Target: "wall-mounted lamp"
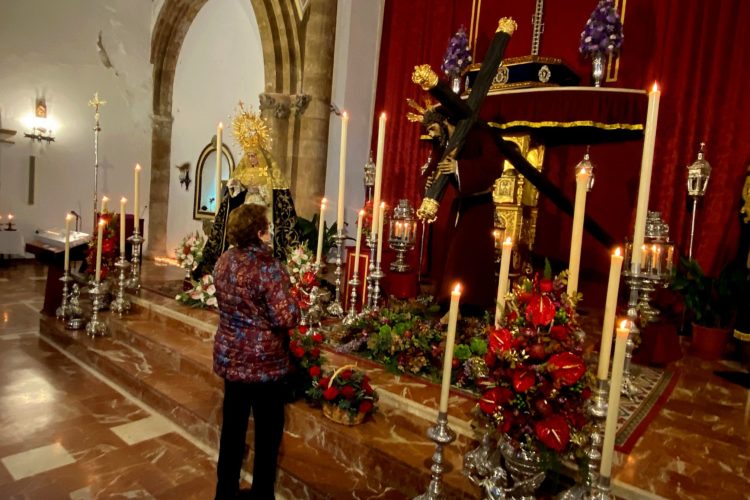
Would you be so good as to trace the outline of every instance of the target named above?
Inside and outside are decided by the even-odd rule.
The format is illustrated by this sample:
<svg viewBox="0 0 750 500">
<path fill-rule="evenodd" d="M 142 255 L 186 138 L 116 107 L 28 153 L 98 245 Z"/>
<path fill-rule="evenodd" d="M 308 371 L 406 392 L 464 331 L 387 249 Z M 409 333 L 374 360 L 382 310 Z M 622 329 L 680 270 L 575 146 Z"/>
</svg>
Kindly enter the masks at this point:
<svg viewBox="0 0 750 500">
<path fill-rule="evenodd" d="M 190 173 L 190 165 L 189 161 L 175 167 L 179 170 L 179 180 L 180 184 L 184 186 L 187 192 L 189 190 L 189 186 L 191 182 Z"/>
<path fill-rule="evenodd" d="M 46 100 L 43 98 L 37 98 L 36 103 L 34 116 L 32 117 L 30 125 L 32 129 L 32 133 L 24 133 L 25 137 L 41 142 L 45 141 L 48 143 L 55 141 L 52 130 L 53 126 L 53 122 L 47 115 L 47 109 Z"/>
</svg>

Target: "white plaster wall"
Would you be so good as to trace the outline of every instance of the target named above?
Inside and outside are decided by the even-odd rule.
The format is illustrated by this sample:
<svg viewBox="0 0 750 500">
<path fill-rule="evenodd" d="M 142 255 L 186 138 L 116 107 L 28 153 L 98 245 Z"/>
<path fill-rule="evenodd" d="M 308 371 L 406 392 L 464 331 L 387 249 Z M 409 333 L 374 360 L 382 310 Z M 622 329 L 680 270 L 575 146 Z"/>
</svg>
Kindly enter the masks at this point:
<svg viewBox="0 0 750 500">
<path fill-rule="evenodd" d="M 239 100 L 252 105 L 254 110 L 258 110 L 258 96 L 264 88 L 263 56 L 258 25 L 249 0 L 210 0 L 200 11 L 191 25 L 182 46 L 176 70 L 173 95 L 173 123 L 171 161 L 173 168 L 185 162 L 191 163 L 191 177 L 194 181 L 198 155 L 216 133 L 216 125 L 220 120 L 225 124 L 224 141 L 231 149 L 236 163 L 241 159 L 241 151 L 231 135 L 231 117 Z M 200 229 L 202 224 L 192 218 L 195 182 L 191 183 L 189 192 L 179 184 L 177 170 L 173 169 L 170 178 L 169 212 L 167 234 L 167 250 L 171 255 L 182 238 L 189 232 Z"/>
<path fill-rule="evenodd" d="M 353 236 L 356 231 L 356 215 L 364 204 L 364 167 L 369 155 L 371 139 L 380 44 L 384 0 L 339 0 L 338 4 L 332 97 L 332 101 L 341 111 L 346 110 L 350 118 L 348 128 L 345 201 L 345 218 L 348 223 L 348 235 Z M 328 224 L 336 222 L 341 128 L 341 119 L 332 114 L 329 135 L 326 184 L 326 197 L 332 201 L 326 215 Z"/>
<path fill-rule="evenodd" d="M 149 60 L 152 2 L 141 0 L 19 0 L 2 2 L 0 13 L 0 123 L 1 127 L 18 130 L 14 145 L 0 144 L 0 213 L 13 212 L 27 240 L 31 238 L 35 230 L 62 226 L 66 210 L 75 210 L 83 216 L 83 229 L 91 231 L 93 214 L 93 110 L 87 104 L 97 90 L 107 102 L 101 114 L 99 194 L 106 193 L 113 201 L 125 196 L 132 200 L 133 180 L 133 165 L 139 161 L 143 167 L 140 197 L 144 206 L 148 199 L 151 132 L 150 110 L 152 94 L 151 67 Z M 25 117 L 32 114 L 36 95 L 46 96 L 49 114 L 58 124 L 55 143 L 40 146 L 23 137 Z M 35 204 L 27 204 L 29 154 L 36 154 Z M 101 29 L 104 46 L 114 69 L 105 67 L 97 49 L 97 37 Z"/>
</svg>

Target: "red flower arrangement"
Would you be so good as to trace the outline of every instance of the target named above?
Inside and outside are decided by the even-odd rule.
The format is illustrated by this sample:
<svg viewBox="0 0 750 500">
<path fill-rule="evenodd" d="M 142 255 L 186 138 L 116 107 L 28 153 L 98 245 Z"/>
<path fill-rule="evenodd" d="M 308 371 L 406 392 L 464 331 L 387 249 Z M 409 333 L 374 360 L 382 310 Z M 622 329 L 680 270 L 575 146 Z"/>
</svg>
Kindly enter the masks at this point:
<svg viewBox="0 0 750 500">
<path fill-rule="evenodd" d="M 324 415 L 337 422 L 348 425 L 354 425 L 360 423 L 370 414 L 376 410 L 377 394 L 370 384 L 370 379 L 364 372 L 358 369 L 353 365 L 345 365 L 332 372 L 327 372 L 325 376 L 315 381 L 309 394 L 322 404 Z"/>
<path fill-rule="evenodd" d="M 586 422 L 584 404 L 591 391 L 587 388 L 591 376 L 588 372 L 582 356 L 582 341 L 577 334 L 578 326 L 574 304 L 565 292 L 566 281 L 563 275 L 551 280 L 548 269 L 545 277 L 531 279 L 521 278 L 506 305 L 505 322 L 501 328 L 490 327 L 487 353 L 484 358 L 486 377 L 477 381 L 477 386 L 484 391 L 479 401 L 477 414 L 499 432 L 505 434 L 516 447 L 525 446 L 537 451 L 561 454 L 576 450 L 584 441 L 582 429 Z"/>
<path fill-rule="evenodd" d="M 323 373 L 322 364 L 326 361 L 321 352 L 320 346 L 324 343 L 324 335 L 318 331 L 311 331 L 305 326 L 300 326 L 291 332 L 289 347 L 293 363 L 296 368 L 295 388 L 299 395 L 308 393 L 314 386 Z"/>
<path fill-rule="evenodd" d="M 100 276 L 101 280 L 105 280 L 115 263 L 119 250 L 119 216 L 115 216 L 110 212 L 104 212 L 100 214 L 100 219 L 105 220 L 105 225 L 103 229 L 102 248 L 102 256 Z M 86 257 L 86 268 L 85 272 L 93 277 L 96 269 L 97 245 L 97 232 L 95 232 L 87 250 Z"/>
</svg>

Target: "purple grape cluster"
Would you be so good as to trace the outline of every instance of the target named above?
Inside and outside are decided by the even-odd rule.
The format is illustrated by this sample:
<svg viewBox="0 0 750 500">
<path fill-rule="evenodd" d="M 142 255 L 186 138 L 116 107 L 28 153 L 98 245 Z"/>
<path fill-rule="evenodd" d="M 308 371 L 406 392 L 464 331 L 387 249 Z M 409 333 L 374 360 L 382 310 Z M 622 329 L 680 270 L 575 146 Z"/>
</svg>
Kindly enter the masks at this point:
<svg viewBox="0 0 750 500">
<path fill-rule="evenodd" d="M 445 53 L 441 69 L 448 77 L 454 77 L 460 75 L 463 70 L 471 64 L 472 58 L 469 48 L 468 36 L 462 26 L 451 38 Z"/>
<path fill-rule="evenodd" d="M 598 4 L 589 18 L 581 35 L 581 39 L 579 49 L 580 53 L 587 55 L 598 52 L 605 54 L 615 53 L 619 52 L 624 37 L 622 23 L 614 5 L 614 0 L 599 0 Z"/>
</svg>

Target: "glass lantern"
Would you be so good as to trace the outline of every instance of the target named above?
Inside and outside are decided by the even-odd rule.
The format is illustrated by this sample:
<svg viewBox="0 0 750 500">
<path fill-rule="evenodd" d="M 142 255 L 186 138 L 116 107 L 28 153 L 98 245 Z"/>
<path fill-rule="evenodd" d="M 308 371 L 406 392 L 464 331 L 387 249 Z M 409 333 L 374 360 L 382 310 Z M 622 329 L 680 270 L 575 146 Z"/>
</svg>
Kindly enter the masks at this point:
<svg viewBox="0 0 750 500">
<path fill-rule="evenodd" d="M 405 260 L 405 253 L 413 249 L 416 241 L 416 232 L 417 222 L 414 209 L 408 199 L 402 199 L 394 209 L 393 214 L 389 222 L 389 245 L 391 249 L 397 252 L 397 260 L 390 264 L 390 269 L 396 272 L 403 273 L 410 272 L 411 266 Z"/>
</svg>

